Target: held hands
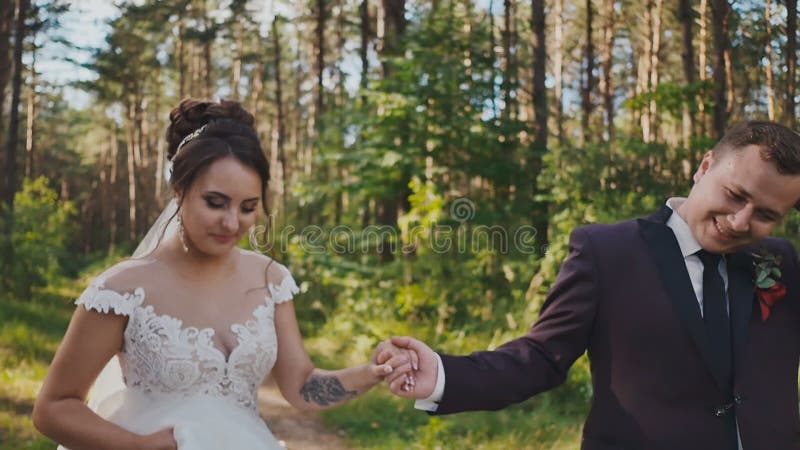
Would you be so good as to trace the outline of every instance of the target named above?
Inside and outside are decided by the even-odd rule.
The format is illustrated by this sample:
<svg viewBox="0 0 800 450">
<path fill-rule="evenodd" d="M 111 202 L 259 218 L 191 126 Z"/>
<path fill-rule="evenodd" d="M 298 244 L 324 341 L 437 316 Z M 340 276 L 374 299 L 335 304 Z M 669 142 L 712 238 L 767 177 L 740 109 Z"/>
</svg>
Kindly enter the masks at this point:
<svg viewBox="0 0 800 450">
<path fill-rule="evenodd" d="M 373 375 L 380 381 L 392 375 L 409 375 L 405 380 L 410 383 L 414 382 L 413 381 L 412 373 L 419 364 L 417 354 L 413 351 L 395 346 L 389 340 L 379 343 L 372 356 L 370 363 Z"/>
<path fill-rule="evenodd" d="M 379 344 L 374 354 L 375 362 L 390 365 L 393 370 L 384 377 L 388 384 L 390 391 L 395 395 L 406 398 L 423 399 L 430 397 L 434 390 L 438 374 L 438 360 L 434 352 L 424 343 L 410 337 L 395 337 Z"/>
</svg>

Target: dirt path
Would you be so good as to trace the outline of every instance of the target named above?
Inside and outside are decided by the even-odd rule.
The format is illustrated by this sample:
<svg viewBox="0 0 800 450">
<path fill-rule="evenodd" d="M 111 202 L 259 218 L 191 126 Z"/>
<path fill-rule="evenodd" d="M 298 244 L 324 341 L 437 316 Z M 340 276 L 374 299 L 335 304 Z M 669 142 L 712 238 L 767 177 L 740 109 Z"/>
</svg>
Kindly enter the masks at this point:
<svg viewBox="0 0 800 450">
<path fill-rule="evenodd" d="M 282 396 L 277 386 L 270 377 L 259 389 L 259 408 L 261 415 L 276 438 L 284 443 L 288 450 L 348 450 L 341 437 L 323 424 L 317 413 L 300 411 L 292 407 Z"/>
</svg>

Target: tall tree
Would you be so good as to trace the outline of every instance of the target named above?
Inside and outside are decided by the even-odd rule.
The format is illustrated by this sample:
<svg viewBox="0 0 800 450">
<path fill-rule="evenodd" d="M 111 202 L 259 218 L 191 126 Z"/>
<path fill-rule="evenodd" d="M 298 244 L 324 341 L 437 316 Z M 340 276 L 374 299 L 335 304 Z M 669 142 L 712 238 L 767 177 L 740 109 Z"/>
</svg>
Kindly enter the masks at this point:
<svg viewBox="0 0 800 450">
<path fill-rule="evenodd" d="M 714 104 L 713 115 L 713 126 L 715 137 L 719 139 L 723 136 L 727 126 L 728 116 L 727 87 L 726 60 L 726 53 L 730 49 L 729 30 L 730 6 L 727 0 L 709 0 L 712 14 L 712 32 L 715 54 L 713 75 L 714 85 L 713 100 Z"/>
<path fill-rule="evenodd" d="M 214 92 L 212 47 L 216 38 L 217 29 L 210 14 L 209 15 L 207 0 L 202 0 L 201 3 L 200 15 L 202 19 L 203 27 L 202 39 L 201 37 L 204 66 L 204 85 L 203 96 L 206 98 L 211 98 Z"/>
<path fill-rule="evenodd" d="M 651 14 L 652 32 L 650 44 L 651 46 L 650 55 L 651 61 L 649 65 L 650 70 L 649 79 L 649 84 L 651 93 L 655 92 L 660 82 L 660 73 L 659 68 L 661 45 L 663 0 L 655 0 L 651 3 L 653 7 Z M 658 141 L 659 131 L 658 111 L 656 98 L 653 96 L 650 102 L 649 107 L 651 134 L 650 141 Z"/>
<path fill-rule="evenodd" d="M 399 54 L 401 49 L 400 43 L 406 28 L 405 9 L 405 0 L 379 0 L 377 17 L 378 21 L 377 32 L 378 43 L 377 50 L 381 58 L 382 76 L 384 80 L 390 79 L 392 72 L 392 66 L 391 59 Z M 401 181 L 398 192 L 385 193 L 378 201 L 377 210 L 377 220 L 380 225 L 392 227 L 396 227 L 400 208 L 407 203 L 407 182 Z M 380 257 L 383 262 L 393 259 L 388 241 L 384 240 L 380 248 Z M 398 130 L 398 134 L 402 136 L 402 131 Z"/>
<path fill-rule="evenodd" d="M 765 63 L 767 99 L 768 117 L 770 121 L 775 121 L 775 93 L 774 86 L 773 63 L 772 40 L 772 30 L 771 21 L 772 17 L 771 4 L 771 0 L 765 0 L 765 41 L 764 45 L 765 53 Z"/>
<path fill-rule="evenodd" d="M 701 82 L 705 82 L 708 78 L 707 70 L 708 64 L 707 60 L 708 53 L 707 49 L 708 35 L 708 0 L 701 0 L 699 8 L 700 12 L 699 23 L 700 27 L 699 34 L 699 45 L 698 60 L 699 78 Z M 704 100 L 698 103 L 699 125 L 699 131 L 701 136 L 705 136 L 707 128 L 707 120 Z"/>
<path fill-rule="evenodd" d="M 276 16 L 272 22 L 271 31 L 273 50 L 274 79 L 275 85 L 275 122 L 273 126 L 273 157 L 278 163 L 280 170 L 278 190 L 282 200 L 281 209 L 285 215 L 288 202 L 287 175 L 287 168 L 285 150 L 285 122 L 283 100 L 283 85 L 281 73 L 282 62 L 281 45 L 279 25 L 280 16 Z"/>
<path fill-rule="evenodd" d="M 25 173 L 25 177 L 30 178 L 35 178 L 35 172 L 34 168 L 35 162 L 35 153 L 34 144 L 35 132 L 34 134 L 35 119 L 37 112 L 37 95 L 36 91 L 37 81 L 37 74 L 35 65 L 36 61 L 36 48 L 34 41 L 31 53 L 31 61 L 29 69 L 29 74 L 30 80 L 27 84 L 26 103 L 27 101 L 26 118 L 26 135 L 25 152 L 26 156 Z"/>
<path fill-rule="evenodd" d="M 554 20 L 554 34 L 555 52 L 553 56 L 554 93 L 556 108 L 556 132 L 559 142 L 563 142 L 564 134 L 564 101 L 563 97 L 564 77 L 564 35 L 563 0 L 555 0 L 553 12 Z"/>
<path fill-rule="evenodd" d="M 405 31 L 406 26 L 405 11 L 405 0 L 379 0 L 378 5 L 377 24 L 378 22 L 377 33 L 378 42 L 377 49 L 379 55 L 383 57 L 382 62 L 383 74 L 384 78 L 388 77 L 391 73 L 389 60 L 391 56 L 395 56 L 400 48 L 400 42 Z"/>
<path fill-rule="evenodd" d="M 325 29 L 327 18 L 327 2 L 324 0 L 316 0 L 315 5 L 316 24 L 315 33 L 315 46 L 314 44 L 315 57 L 314 72 L 316 80 L 315 101 L 316 108 L 315 113 L 316 118 L 315 122 L 319 125 L 319 119 L 324 112 L 324 85 L 323 85 L 325 66 L 325 56 L 326 48 Z"/>
<path fill-rule="evenodd" d="M 542 159 L 547 151 L 548 129 L 548 116 L 547 93 L 545 84 L 547 55 L 545 26 L 546 26 L 545 0 L 531 0 L 531 20 L 533 59 L 533 99 L 535 118 L 535 128 L 536 132 L 531 159 L 530 177 L 532 181 L 532 192 L 535 198 L 539 191 L 537 181 L 542 169 Z M 543 233 L 542 240 L 547 241 L 548 220 L 545 213 L 548 209 L 539 205 L 534 205 L 531 209 L 531 219 L 536 229 Z"/>
<path fill-rule="evenodd" d="M 604 121 L 605 125 L 604 136 L 606 140 L 612 142 L 616 139 L 616 135 L 614 123 L 615 118 L 614 97 L 613 64 L 614 59 L 615 25 L 616 20 L 615 13 L 615 0 L 605 0 L 604 5 L 604 14 L 602 58 L 602 69 L 601 88 L 605 113 Z"/>
<path fill-rule="evenodd" d="M 29 0 L 19 0 L 17 4 L 14 45 L 14 64 L 12 84 L 12 98 L 11 102 L 8 135 L 6 146 L 5 171 L 5 184 L 2 199 L 9 222 L 13 208 L 13 200 L 16 192 L 18 175 L 17 170 L 17 155 L 19 120 L 19 106 L 21 94 L 23 65 L 22 56 L 26 31 L 26 19 L 30 6 Z"/>
<path fill-rule="evenodd" d="M 12 97 L 6 148 L 4 177 L 5 181 L 0 199 L 0 217 L 4 231 L 3 235 L 7 237 L 11 235 L 13 215 L 14 198 L 17 188 L 17 154 L 19 119 L 19 108 L 23 68 L 22 57 L 26 28 L 26 19 L 29 8 L 29 0 L 19 0 L 17 4 L 14 45 L 12 92 Z M 11 263 L 14 259 L 14 248 L 10 238 L 0 239 L 0 262 L 5 261 L 4 266 Z M 4 277 L 0 280 L 6 289 L 11 287 L 9 278 Z M 3 273 L 9 273 L 6 267 L 1 267 Z"/>
<path fill-rule="evenodd" d="M 178 76 L 178 95 L 179 99 L 183 99 L 187 97 L 187 69 L 186 58 L 185 25 L 184 8 L 177 8 L 177 23 L 175 29 L 175 53 Z"/>
<path fill-rule="evenodd" d="M 369 66 L 368 52 L 371 35 L 369 7 L 368 0 L 361 0 L 359 7 L 359 15 L 360 21 L 359 23 L 360 35 L 359 56 L 361 61 L 360 84 L 362 91 L 368 86 Z"/>
<path fill-rule="evenodd" d="M 11 34 L 12 25 L 14 17 L 14 1 L 4 1 L 0 3 L 0 142 L 2 142 L 3 132 L 5 129 L 5 123 L 3 119 L 3 115 L 5 102 L 6 88 L 11 77 L 12 69 L 10 50 Z M 0 179 L 0 185 L 2 185 L 3 179 Z"/>
<path fill-rule="evenodd" d="M 693 38 L 693 24 L 695 17 L 691 0 L 679 0 L 678 15 L 682 30 L 682 55 L 684 82 L 687 88 L 695 83 L 695 75 L 696 71 Z M 682 144 L 685 148 L 689 148 L 692 134 L 694 117 L 693 119 L 692 109 L 689 104 L 685 102 L 682 106 L 682 126 L 681 128 Z"/>
<path fill-rule="evenodd" d="M 594 44 L 592 36 L 594 14 L 593 9 L 592 0 L 585 0 L 586 10 L 585 33 L 584 37 L 585 41 L 585 50 L 584 55 L 585 61 L 584 72 L 584 79 L 582 85 L 582 95 L 581 99 L 582 111 L 582 134 L 584 142 L 590 141 L 592 134 L 590 128 L 590 122 L 593 106 L 591 95 L 595 84 L 594 73 L 595 67 Z"/>
<path fill-rule="evenodd" d="M 545 9 L 544 0 L 531 0 L 531 18 L 532 40 L 531 44 L 533 51 L 533 99 L 535 115 L 536 129 L 535 147 L 537 154 L 542 155 L 547 147 L 548 130 L 547 126 L 548 118 L 547 93 L 545 84 L 547 56 L 545 34 Z"/>
<path fill-rule="evenodd" d="M 515 50 L 516 30 L 514 25 L 515 9 L 515 3 L 511 0 L 504 0 L 504 18 L 502 36 L 502 43 L 503 53 L 502 62 L 503 72 L 501 89 L 503 94 L 503 99 L 505 104 L 502 113 L 503 117 L 507 119 L 516 117 L 516 94 L 515 90 L 517 78 L 517 66 L 515 54 Z"/>
<path fill-rule="evenodd" d="M 787 16 L 787 22 L 786 29 L 787 37 L 785 49 L 786 68 L 786 93 L 784 111 L 784 123 L 793 129 L 796 125 L 796 102 L 795 97 L 796 93 L 797 61 L 797 0 L 786 0 Z"/>
</svg>

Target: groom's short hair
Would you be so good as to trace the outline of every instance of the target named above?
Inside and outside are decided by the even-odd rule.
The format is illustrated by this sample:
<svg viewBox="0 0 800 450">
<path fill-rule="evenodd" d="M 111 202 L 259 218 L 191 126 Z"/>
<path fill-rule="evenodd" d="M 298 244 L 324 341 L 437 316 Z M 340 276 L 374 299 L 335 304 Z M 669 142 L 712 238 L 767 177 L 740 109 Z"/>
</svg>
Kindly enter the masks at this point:
<svg viewBox="0 0 800 450">
<path fill-rule="evenodd" d="M 738 124 L 730 128 L 712 150 L 717 156 L 732 150 L 739 150 L 751 145 L 759 146 L 762 159 L 774 163 L 779 173 L 786 175 L 800 175 L 800 134 L 782 125 L 773 122 L 763 121 L 746 121 Z"/>
</svg>

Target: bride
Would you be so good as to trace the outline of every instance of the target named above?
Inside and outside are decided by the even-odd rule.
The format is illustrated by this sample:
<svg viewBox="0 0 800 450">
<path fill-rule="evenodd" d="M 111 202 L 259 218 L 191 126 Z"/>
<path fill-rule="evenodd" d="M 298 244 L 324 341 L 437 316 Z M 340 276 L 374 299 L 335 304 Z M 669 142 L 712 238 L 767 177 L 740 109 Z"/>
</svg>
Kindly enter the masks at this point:
<svg viewBox="0 0 800 450">
<path fill-rule="evenodd" d="M 69 449 L 170 449 L 191 450 L 232 449 L 262 450 L 281 448 L 257 413 L 257 388 L 270 371 L 287 401 L 299 409 L 322 409 L 336 406 L 367 391 L 394 370 L 410 372 L 416 364 L 416 354 L 381 344 L 368 364 L 334 371 L 316 369 L 304 349 L 292 302 L 299 289 L 287 268 L 265 256 L 235 247 L 243 235 L 255 222 L 259 205 L 263 205 L 270 171 L 253 126 L 253 116 L 234 101 L 210 102 L 187 99 L 171 112 L 167 137 L 172 168 L 170 184 L 175 196 L 132 259 L 117 264 L 96 278 L 76 301 L 77 308 L 46 377 L 33 412 L 34 424 L 41 432 Z M 116 368 L 125 383 L 100 395 L 95 388 L 91 408 L 83 402 L 97 375 Z M 413 388 L 413 376 L 409 373 L 407 384 Z"/>
</svg>

